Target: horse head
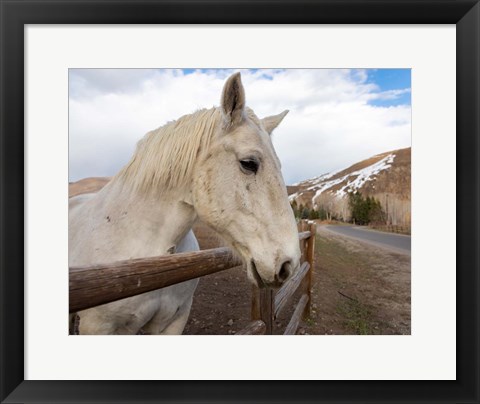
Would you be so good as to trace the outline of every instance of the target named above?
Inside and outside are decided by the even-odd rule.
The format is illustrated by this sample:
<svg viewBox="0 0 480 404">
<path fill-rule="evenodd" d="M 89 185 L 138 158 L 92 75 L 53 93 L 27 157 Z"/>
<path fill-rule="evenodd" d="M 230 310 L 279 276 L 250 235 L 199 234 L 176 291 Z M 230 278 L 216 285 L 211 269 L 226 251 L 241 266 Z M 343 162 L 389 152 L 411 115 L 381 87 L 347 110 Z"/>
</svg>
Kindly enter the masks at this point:
<svg viewBox="0 0 480 404">
<path fill-rule="evenodd" d="M 208 148 L 200 151 L 196 164 L 192 190 L 193 204 L 198 216 L 220 234 L 239 254 L 246 264 L 249 279 L 258 286 L 278 287 L 292 275 L 299 265 L 300 253 L 296 222 L 289 203 L 285 184 L 281 172 L 281 166 L 272 144 L 271 133 L 281 122 L 288 111 L 262 119 L 257 118 L 253 111 L 246 106 L 244 90 L 240 74 L 236 73 L 227 79 L 223 89 L 219 110 L 221 117 Z"/>
</svg>

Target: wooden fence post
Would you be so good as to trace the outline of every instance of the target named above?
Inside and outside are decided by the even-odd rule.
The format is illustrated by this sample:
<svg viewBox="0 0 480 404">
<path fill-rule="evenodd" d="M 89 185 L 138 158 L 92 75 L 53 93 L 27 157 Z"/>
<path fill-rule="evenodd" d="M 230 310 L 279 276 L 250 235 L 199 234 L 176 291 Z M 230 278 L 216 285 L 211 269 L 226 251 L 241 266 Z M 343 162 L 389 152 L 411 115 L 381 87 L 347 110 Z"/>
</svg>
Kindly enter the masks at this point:
<svg viewBox="0 0 480 404">
<path fill-rule="evenodd" d="M 311 221 L 309 224 L 310 237 L 307 240 L 307 249 L 306 260 L 310 265 L 310 267 L 307 276 L 306 275 L 307 291 L 308 301 L 305 307 L 304 313 L 304 317 L 310 316 L 311 312 L 312 293 L 314 262 L 315 245 L 316 229 L 317 226 L 315 222 Z"/>
<path fill-rule="evenodd" d="M 274 300 L 274 296 L 272 288 L 258 288 L 254 286 L 252 288 L 252 309 L 251 316 L 252 320 L 260 320 L 264 322 L 266 327 L 265 332 L 266 335 L 271 335 L 273 330 L 274 310 L 273 306 Z"/>
<path fill-rule="evenodd" d="M 303 262 L 307 259 L 306 254 L 306 244 L 308 240 L 304 239 L 299 241 L 300 245 L 301 255 L 301 262 Z M 298 231 L 300 232 L 304 232 L 308 230 L 307 221 L 302 219 L 298 224 Z"/>
</svg>

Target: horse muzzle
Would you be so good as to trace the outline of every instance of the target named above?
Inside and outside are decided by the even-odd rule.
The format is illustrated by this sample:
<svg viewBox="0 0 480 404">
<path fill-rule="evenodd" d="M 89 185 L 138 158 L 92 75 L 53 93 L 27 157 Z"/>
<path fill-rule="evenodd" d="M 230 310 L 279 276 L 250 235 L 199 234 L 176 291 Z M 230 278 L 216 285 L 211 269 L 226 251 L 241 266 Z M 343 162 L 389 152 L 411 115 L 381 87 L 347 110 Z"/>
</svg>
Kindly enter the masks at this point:
<svg viewBox="0 0 480 404">
<path fill-rule="evenodd" d="M 279 288 L 290 278 L 294 271 L 294 266 L 291 259 L 285 259 L 282 263 L 272 270 L 272 268 L 267 268 L 263 265 L 259 265 L 259 263 L 252 259 L 247 269 L 249 277 L 257 287 L 262 288 L 268 287 L 269 288 Z"/>
</svg>

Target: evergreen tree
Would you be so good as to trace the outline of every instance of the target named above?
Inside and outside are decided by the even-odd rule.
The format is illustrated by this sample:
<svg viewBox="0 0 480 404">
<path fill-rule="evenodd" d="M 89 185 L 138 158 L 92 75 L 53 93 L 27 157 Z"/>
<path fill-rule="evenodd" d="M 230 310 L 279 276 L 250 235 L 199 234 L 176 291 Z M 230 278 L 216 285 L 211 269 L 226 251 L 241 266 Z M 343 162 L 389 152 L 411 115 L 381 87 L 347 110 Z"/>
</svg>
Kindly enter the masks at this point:
<svg viewBox="0 0 480 404">
<path fill-rule="evenodd" d="M 318 213 L 320 221 L 321 220 L 326 220 L 327 218 L 327 213 L 324 207 L 322 205 L 319 209 Z"/>
<path fill-rule="evenodd" d="M 349 194 L 349 205 L 351 212 L 352 221 L 361 225 L 372 223 L 370 222 L 380 223 L 383 219 L 385 215 L 384 214 L 380 202 L 369 196 L 364 199 L 360 192 L 357 192 Z"/>
<path fill-rule="evenodd" d="M 313 208 L 312 208 L 311 212 L 310 210 L 309 219 L 313 220 L 318 219 L 319 219 L 319 212 Z"/>
</svg>

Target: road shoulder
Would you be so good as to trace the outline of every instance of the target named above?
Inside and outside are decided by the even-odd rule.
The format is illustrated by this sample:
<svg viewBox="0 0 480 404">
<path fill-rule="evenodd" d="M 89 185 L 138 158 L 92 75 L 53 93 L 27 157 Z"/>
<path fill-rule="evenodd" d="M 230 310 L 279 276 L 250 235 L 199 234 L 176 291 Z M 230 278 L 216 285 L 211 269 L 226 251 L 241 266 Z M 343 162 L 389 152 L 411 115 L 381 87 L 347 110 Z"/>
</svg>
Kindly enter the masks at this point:
<svg viewBox="0 0 480 404">
<path fill-rule="evenodd" d="M 391 246 L 390 245 L 366 239 L 362 239 L 355 236 L 337 232 L 335 230 L 336 225 L 320 225 L 316 227 L 318 228 L 317 233 L 321 229 L 327 231 L 336 235 L 336 236 L 343 237 L 353 240 L 357 241 L 360 243 L 365 244 L 386 250 L 395 253 L 404 255 L 411 256 L 411 251 Z M 374 232 L 381 233 L 371 229 L 358 228 L 359 231 L 370 231 Z M 409 236 L 401 235 L 404 237 L 408 237 Z"/>
</svg>

